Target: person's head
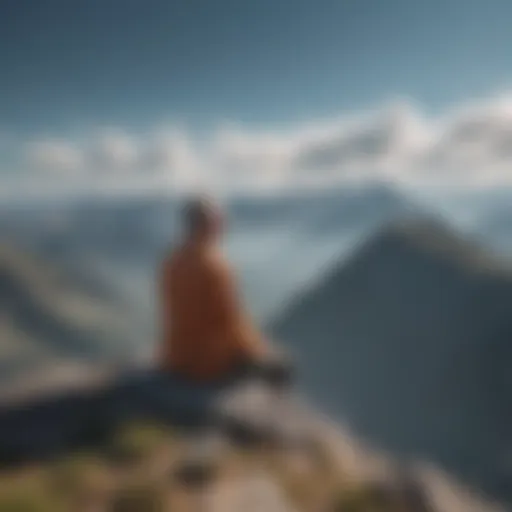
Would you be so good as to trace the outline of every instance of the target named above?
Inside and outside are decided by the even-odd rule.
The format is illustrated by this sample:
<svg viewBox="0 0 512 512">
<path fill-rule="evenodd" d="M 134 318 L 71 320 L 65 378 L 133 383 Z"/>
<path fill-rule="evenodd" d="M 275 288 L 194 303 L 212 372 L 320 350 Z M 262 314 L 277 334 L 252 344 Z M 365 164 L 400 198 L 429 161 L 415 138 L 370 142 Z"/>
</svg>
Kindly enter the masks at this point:
<svg viewBox="0 0 512 512">
<path fill-rule="evenodd" d="M 202 241 L 210 241 L 215 240 L 222 235 L 224 224 L 224 218 L 220 206 L 211 199 L 206 197 L 200 196 L 188 200 L 184 207 L 183 216 L 184 229 L 187 238 Z"/>
</svg>

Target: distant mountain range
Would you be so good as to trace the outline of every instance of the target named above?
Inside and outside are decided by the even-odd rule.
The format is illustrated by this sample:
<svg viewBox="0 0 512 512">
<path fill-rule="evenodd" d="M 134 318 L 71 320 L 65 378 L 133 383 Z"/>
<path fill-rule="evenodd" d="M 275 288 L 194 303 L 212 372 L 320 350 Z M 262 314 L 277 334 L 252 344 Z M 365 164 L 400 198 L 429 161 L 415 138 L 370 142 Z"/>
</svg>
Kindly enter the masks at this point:
<svg viewBox="0 0 512 512">
<path fill-rule="evenodd" d="M 169 197 L 154 196 L 134 198 L 117 198 L 109 197 L 67 202 L 43 202 L 0 207 L 0 235 L 51 260 L 55 259 L 60 263 L 77 259 L 92 267 L 98 262 L 113 261 L 124 266 L 149 268 L 155 262 L 178 234 L 179 211 L 180 201 Z M 283 234 L 320 241 L 349 232 L 374 228 L 376 224 L 407 215 L 433 211 L 446 214 L 448 219 L 463 220 L 472 231 L 484 234 L 496 227 L 499 237 L 505 236 L 512 239 L 512 235 L 502 229 L 510 215 L 508 196 L 486 193 L 441 198 L 437 200 L 422 198 L 416 196 L 412 199 L 404 192 L 385 184 L 375 184 L 371 186 L 351 187 L 329 191 L 306 191 L 277 196 L 233 198 L 225 200 L 229 215 L 229 228 L 233 238 L 272 232 Z"/>
<path fill-rule="evenodd" d="M 229 222 L 226 244 L 230 256 L 239 270 L 249 302 L 259 317 L 267 317 L 276 305 L 286 299 L 297 285 L 315 277 L 316 271 L 351 245 L 354 237 L 360 237 L 379 223 L 418 209 L 399 192 L 383 184 L 375 187 L 306 193 L 275 197 L 234 198 L 226 202 Z M 179 202 L 168 198 L 149 197 L 134 199 L 84 200 L 74 203 L 51 203 L 19 206 L 0 210 L 0 235 L 23 249 L 65 270 L 90 291 L 99 292 L 129 302 L 147 316 L 151 315 L 155 269 L 163 254 L 179 235 Z"/>
<path fill-rule="evenodd" d="M 288 346 L 297 357 L 304 385 L 327 410 L 375 443 L 396 453 L 432 461 L 494 494 L 512 501 L 512 415 L 511 411 L 512 397 L 512 273 L 477 244 L 460 237 L 438 221 L 413 220 L 390 224 L 362 243 L 349 260 L 333 267 L 323 278 L 293 300 L 271 325 L 273 336 Z"/>
<path fill-rule="evenodd" d="M 179 201 L 166 198 L 154 197 L 122 200 L 84 201 L 74 204 L 46 204 L 23 208 L 0 210 L 0 230 L 4 235 L 52 257 L 63 255 L 74 257 L 92 256 L 129 262 L 147 262 L 153 259 L 165 249 L 178 232 Z M 327 231 L 337 233 L 346 229 L 353 229 L 376 220 L 383 220 L 415 207 L 397 191 L 383 185 L 368 188 L 339 190 L 328 193 L 314 193 L 275 197 L 234 199 L 227 201 L 226 208 L 229 214 L 230 228 L 233 232 L 280 228 L 317 235 Z"/>
</svg>

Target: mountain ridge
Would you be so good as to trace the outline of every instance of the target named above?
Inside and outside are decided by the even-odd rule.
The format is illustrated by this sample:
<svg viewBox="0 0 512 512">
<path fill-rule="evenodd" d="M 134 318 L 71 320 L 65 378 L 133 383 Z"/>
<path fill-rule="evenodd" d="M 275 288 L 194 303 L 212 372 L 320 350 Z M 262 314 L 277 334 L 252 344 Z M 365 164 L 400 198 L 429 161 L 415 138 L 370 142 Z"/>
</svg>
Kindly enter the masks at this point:
<svg viewBox="0 0 512 512">
<path fill-rule="evenodd" d="M 3 366 L 24 367 L 28 364 L 45 364 L 51 361 L 74 360 L 94 361 L 116 356 L 130 349 L 133 334 L 124 316 L 128 314 L 124 305 L 97 296 L 84 289 L 80 283 L 48 262 L 29 254 L 9 243 L 1 243 L 0 248 L 0 301 L 2 305 L 2 314 L 0 320 L 0 333 L 2 337 Z"/>
</svg>

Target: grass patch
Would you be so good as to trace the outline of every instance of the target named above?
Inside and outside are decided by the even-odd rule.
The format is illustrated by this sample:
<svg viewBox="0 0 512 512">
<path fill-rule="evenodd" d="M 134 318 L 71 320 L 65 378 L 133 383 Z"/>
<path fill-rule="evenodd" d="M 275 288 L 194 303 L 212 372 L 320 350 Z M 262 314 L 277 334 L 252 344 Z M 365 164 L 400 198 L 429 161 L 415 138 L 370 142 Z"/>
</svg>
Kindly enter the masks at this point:
<svg viewBox="0 0 512 512">
<path fill-rule="evenodd" d="M 158 425 L 147 423 L 132 423 L 123 427 L 116 432 L 111 441 L 103 450 L 103 455 L 109 462 L 124 465 L 128 465 L 139 464 L 156 453 L 160 449 L 164 447 L 168 448 L 173 441 L 173 436 L 170 430 L 164 428 Z"/>
<path fill-rule="evenodd" d="M 47 485 L 45 478 L 46 472 L 34 474 L 28 473 L 23 475 L 7 476 L 0 479 L 0 512 L 68 512 L 69 508 L 65 506 L 64 501 L 57 496 L 53 494 Z"/>
</svg>

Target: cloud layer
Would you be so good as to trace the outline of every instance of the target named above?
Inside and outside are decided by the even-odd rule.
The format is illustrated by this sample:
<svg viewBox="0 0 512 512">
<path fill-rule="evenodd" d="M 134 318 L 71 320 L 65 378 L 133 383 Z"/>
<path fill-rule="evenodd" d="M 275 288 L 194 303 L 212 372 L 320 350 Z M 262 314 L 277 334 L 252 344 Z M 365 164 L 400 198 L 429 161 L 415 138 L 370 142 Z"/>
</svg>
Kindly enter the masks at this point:
<svg viewBox="0 0 512 512">
<path fill-rule="evenodd" d="M 31 172 L 58 172 L 59 176 L 79 176 L 84 180 L 122 184 L 144 182 L 176 189 L 196 187 L 227 189 L 247 188 L 276 189 L 299 185 L 327 185 L 340 182 L 377 179 L 419 184 L 423 183 L 493 185 L 512 182 L 512 95 L 459 106 L 436 117 L 429 117 L 410 101 L 393 102 L 375 109 L 336 118 L 307 123 L 279 130 L 252 130 L 236 124 L 222 125 L 201 143 L 185 130 L 171 129 L 136 135 L 120 128 L 100 130 L 81 140 L 60 138 L 31 141 L 24 145 L 20 157 Z"/>
</svg>

